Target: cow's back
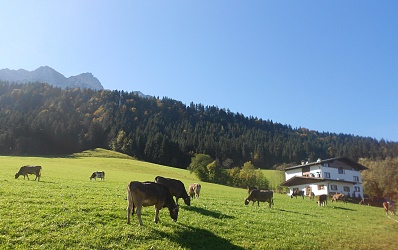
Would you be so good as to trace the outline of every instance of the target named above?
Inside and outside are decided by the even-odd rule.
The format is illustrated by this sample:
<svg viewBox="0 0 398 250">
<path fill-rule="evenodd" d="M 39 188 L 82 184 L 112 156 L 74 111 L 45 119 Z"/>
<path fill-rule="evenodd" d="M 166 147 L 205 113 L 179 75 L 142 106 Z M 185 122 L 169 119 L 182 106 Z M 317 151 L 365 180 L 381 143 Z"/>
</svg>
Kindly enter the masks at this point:
<svg viewBox="0 0 398 250">
<path fill-rule="evenodd" d="M 155 179 L 155 183 L 157 183 L 165 185 L 169 190 L 171 194 L 172 195 L 179 198 L 186 198 L 188 195 L 185 189 L 185 187 L 183 183 L 181 181 L 173 179 L 161 177 L 162 176 L 157 176 Z"/>
<path fill-rule="evenodd" d="M 173 199 L 170 193 L 167 188 L 163 185 L 152 182 L 144 182 L 132 181 L 129 185 L 129 192 L 131 192 L 132 198 L 135 204 L 141 204 L 144 206 L 159 205 L 162 207 L 166 206 L 166 203 Z"/>
</svg>

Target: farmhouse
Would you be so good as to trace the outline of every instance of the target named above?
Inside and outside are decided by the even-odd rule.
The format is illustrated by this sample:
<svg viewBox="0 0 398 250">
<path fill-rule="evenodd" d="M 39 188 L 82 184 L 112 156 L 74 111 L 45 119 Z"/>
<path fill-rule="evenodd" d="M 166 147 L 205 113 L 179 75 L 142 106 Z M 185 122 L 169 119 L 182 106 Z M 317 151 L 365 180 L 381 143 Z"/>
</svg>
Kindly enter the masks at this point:
<svg viewBox="0 0 398 250">
<path fill-rule="evenodd" d="M 308 163 L 303 162 L 299 165 L 291 167 L 285 168 L 285 182 L 281 183 L 281 186 L 285 186 L 290 188 L 290 196 L 294 190 L 304 191 L 308 197 L 312 192 L 316 195 L 325 194 L 329 196 L 339 193 L 343 193 L 349 197 L 362 198 L 363 196 L 363 191 L 362 180 L 360 171 L 368 169 L 366 167 L 345 157 L 338 158 L 335 158 L 324 160 L 319 159 L 315 162 Z"/>
</svg>

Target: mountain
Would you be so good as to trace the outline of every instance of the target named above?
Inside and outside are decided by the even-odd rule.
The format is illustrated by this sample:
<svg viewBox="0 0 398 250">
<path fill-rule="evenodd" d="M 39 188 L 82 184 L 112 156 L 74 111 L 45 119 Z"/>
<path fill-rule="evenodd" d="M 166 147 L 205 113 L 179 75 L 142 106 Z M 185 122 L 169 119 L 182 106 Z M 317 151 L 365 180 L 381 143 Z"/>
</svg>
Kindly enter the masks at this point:
<svg viewBox="0 0 398 250">
<path fill-rule="evenodd" d="M 99 80 L 90 73 L 83 73 L 76 76 L 72 76 L 67 78 L 63 75 L 50 67 L 46 66 L 43 66 L 33 71 L 29 71 L 22 69 L 16 70 L 4 69 L 0 70 L 0 80 L 19 83 L 38 82 L 44 82 L 63 89 L 68 88 L 85 88 L 97 90 L 101 90 L 104 89 L 102 85 Z"/>
</svg>

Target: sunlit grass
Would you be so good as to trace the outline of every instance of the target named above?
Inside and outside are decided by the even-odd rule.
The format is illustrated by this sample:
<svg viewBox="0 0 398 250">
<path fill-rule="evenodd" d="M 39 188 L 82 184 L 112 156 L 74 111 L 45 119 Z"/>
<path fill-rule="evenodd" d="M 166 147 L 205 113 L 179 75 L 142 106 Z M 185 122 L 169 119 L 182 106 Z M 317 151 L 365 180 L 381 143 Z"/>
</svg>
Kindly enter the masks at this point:
<svg viewBox="0 0 398 250">
<path fill-rule="evenodd" d="M 100 150 L 100 157 L 93 151 L 66 157 L 0 157 L 1 166 L 0 179 L 0 249 L 7 249 L 385 249 L 397 244 L 398 234 L 398 223 L 387 218 L 381 208 L 362 206 L 355 204 L 331 203 L 326 207 L 318 207 L 314 201 L 291 198 L 287 195 L 275 194 L 274 200 L 275 206 L 270 209 L 263 203 L 245 206 L 243 201 L 247 194 L 247 190 L 228 187 L 207 183 L 202 183 L 201 197 L 192 201 L 192 206 L 188 207 L 181 203 L 178 222 L 174 223 L 169 216 L 166 208 L 160 211 L 160 223 L 154 224 L 154 207 L 144 207 L 142 217 L 144 226 L 140 227 L 136 216 L 132 217 L 132 224 L 126 225 L 126 186 L 131 180 L 152 181 L 158 175 L 176 178 L 183 181 L 186 187 L 191 183 L 199 181 L 189 171 L 161 166 L 134 160 L 124 156 L 118 158 L 111 152 Z M 29 164 L 43 166 L 41 182 L 13 178 L 20 166 Z M 102 170 L 106 172 L 105 181 L 90 181 L 89 177 L 92 171 Z"/>
</svg>

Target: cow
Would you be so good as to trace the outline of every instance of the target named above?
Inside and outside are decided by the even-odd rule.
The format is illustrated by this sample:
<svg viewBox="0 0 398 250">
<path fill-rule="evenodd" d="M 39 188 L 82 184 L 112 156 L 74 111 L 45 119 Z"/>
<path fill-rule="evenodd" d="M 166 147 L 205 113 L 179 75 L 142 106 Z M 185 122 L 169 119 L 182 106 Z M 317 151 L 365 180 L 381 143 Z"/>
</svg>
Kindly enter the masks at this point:
<svg viewBox="0 0 398 250">
<path fill-rule="evenodd" d="M 334 194 L 331 200 L 331 202 L 337 201 L 336 202 L 339 200 L 344 201 L 342 202 L 347 203 L 346 198 L 346 196 L 342 193 L 338 193 Z"/>
<path fill-rule="evenodd" d="M 179 180 L 157 176 L 155 179 L 155 183 L 157 183 L 165 185 L 169 190 L 172 195 L 176 197 L 176 202 L 178 205 L 178 199 L 181 198 L 183 199 L 185 204 L 188 206 L 190 206 L 190 198 L 187 193 L 185 187 L 183 183 Z"/>
<path fill-rule="evenodd" d="M 388 211 L 389 212 L 394 215 L 396 215 L 396 211 L 394 202 L 387 201 L 389 202 L 383 202 L 383 206 L 387 216 L 388 215 Z"/>
<path fill-rule="evenodd" d="M 143 225 L 141 217 L 141 213 L 142 207 L 150 206 L 155 205 L 155 213 L 154 222 L 157 223 L 159 222 L 159 212 L 163 207 L 167 207 L 169 209 L 170 217 L 176 222 L 178 217 L 179 207 L 174 201 L 173 197 L 166 186 L 157 183 L 151 182 L 143 182 L 133 181 L 128 184 L 127 189 L 127 198 L 128 202 L 127 213 L 127 224 L 130 224 L 130 216 L 134 214 L 135 207 L 139 223 L 141 226 Z"/>
<path fill-rule="evenodd" d="M 318 198 L 318 206 L 326 206 L 327 204 L 327 195 L 325 194 L 321 194 L 323 195 L 319 195 Z"/>
<path fill-rule="evenodd" d="M 303 200 L 304 199 L 304 195 L 305 195 L 304 191 L 302 191 L 295 189 L 291 195 L 291 197 L 292 199 L 294 195 L 296 198 L 296 200 L 298 196 L 302 196 Z"/>
<path fill-rule="evenodd" d="M 104 181 L 105 176 L 105 172 L 103 171 L 96 171 L 95 173 L 94 171 L 90 177 L 90 182 L 93 178 L 96 182 L 96 178 L 99 178 Z"/>
<path fill-rule="evenodd" d="M 29 181 L 29 178 L 28 174 L 32 174 L 36 175 L 35 181 L 37 179 L 39 182 L 40 180 L 42 167 L 40 166 L 24 166 L 19 169 L 19 170 L 15 175 L 15 179 L 16 179 L 21 175 L 23 175 L 25 180 L 25 177 L 27 177 Z"/>
<path fill-rule="evenodd" d="M 311 199 L 309 200 L 314 200 L 315 195 L 314 192 L 311 192 L 309 198 Z"/>
<path fill-rule="evenodd" d="M 201 189 L 201 185 L 197 183 L 194 183 L 189 186 L 188 192 L 192 200 L 195 196 L 195 198 L 199 198 Z"/>
<path fill-rule="evenodd" d="M 255 189 L 251 191 L 248 197 L 244 200 L 244 204 L 247 205 L 252 201 L 253 202 L 252 205 L 257 201 L 259 207 L 259 202 L 267 202 L 269 203 L 269 207 L 270 209 L 273 204 L 273 191 L 267 190 L 263 190 Z"/>
</svg>

